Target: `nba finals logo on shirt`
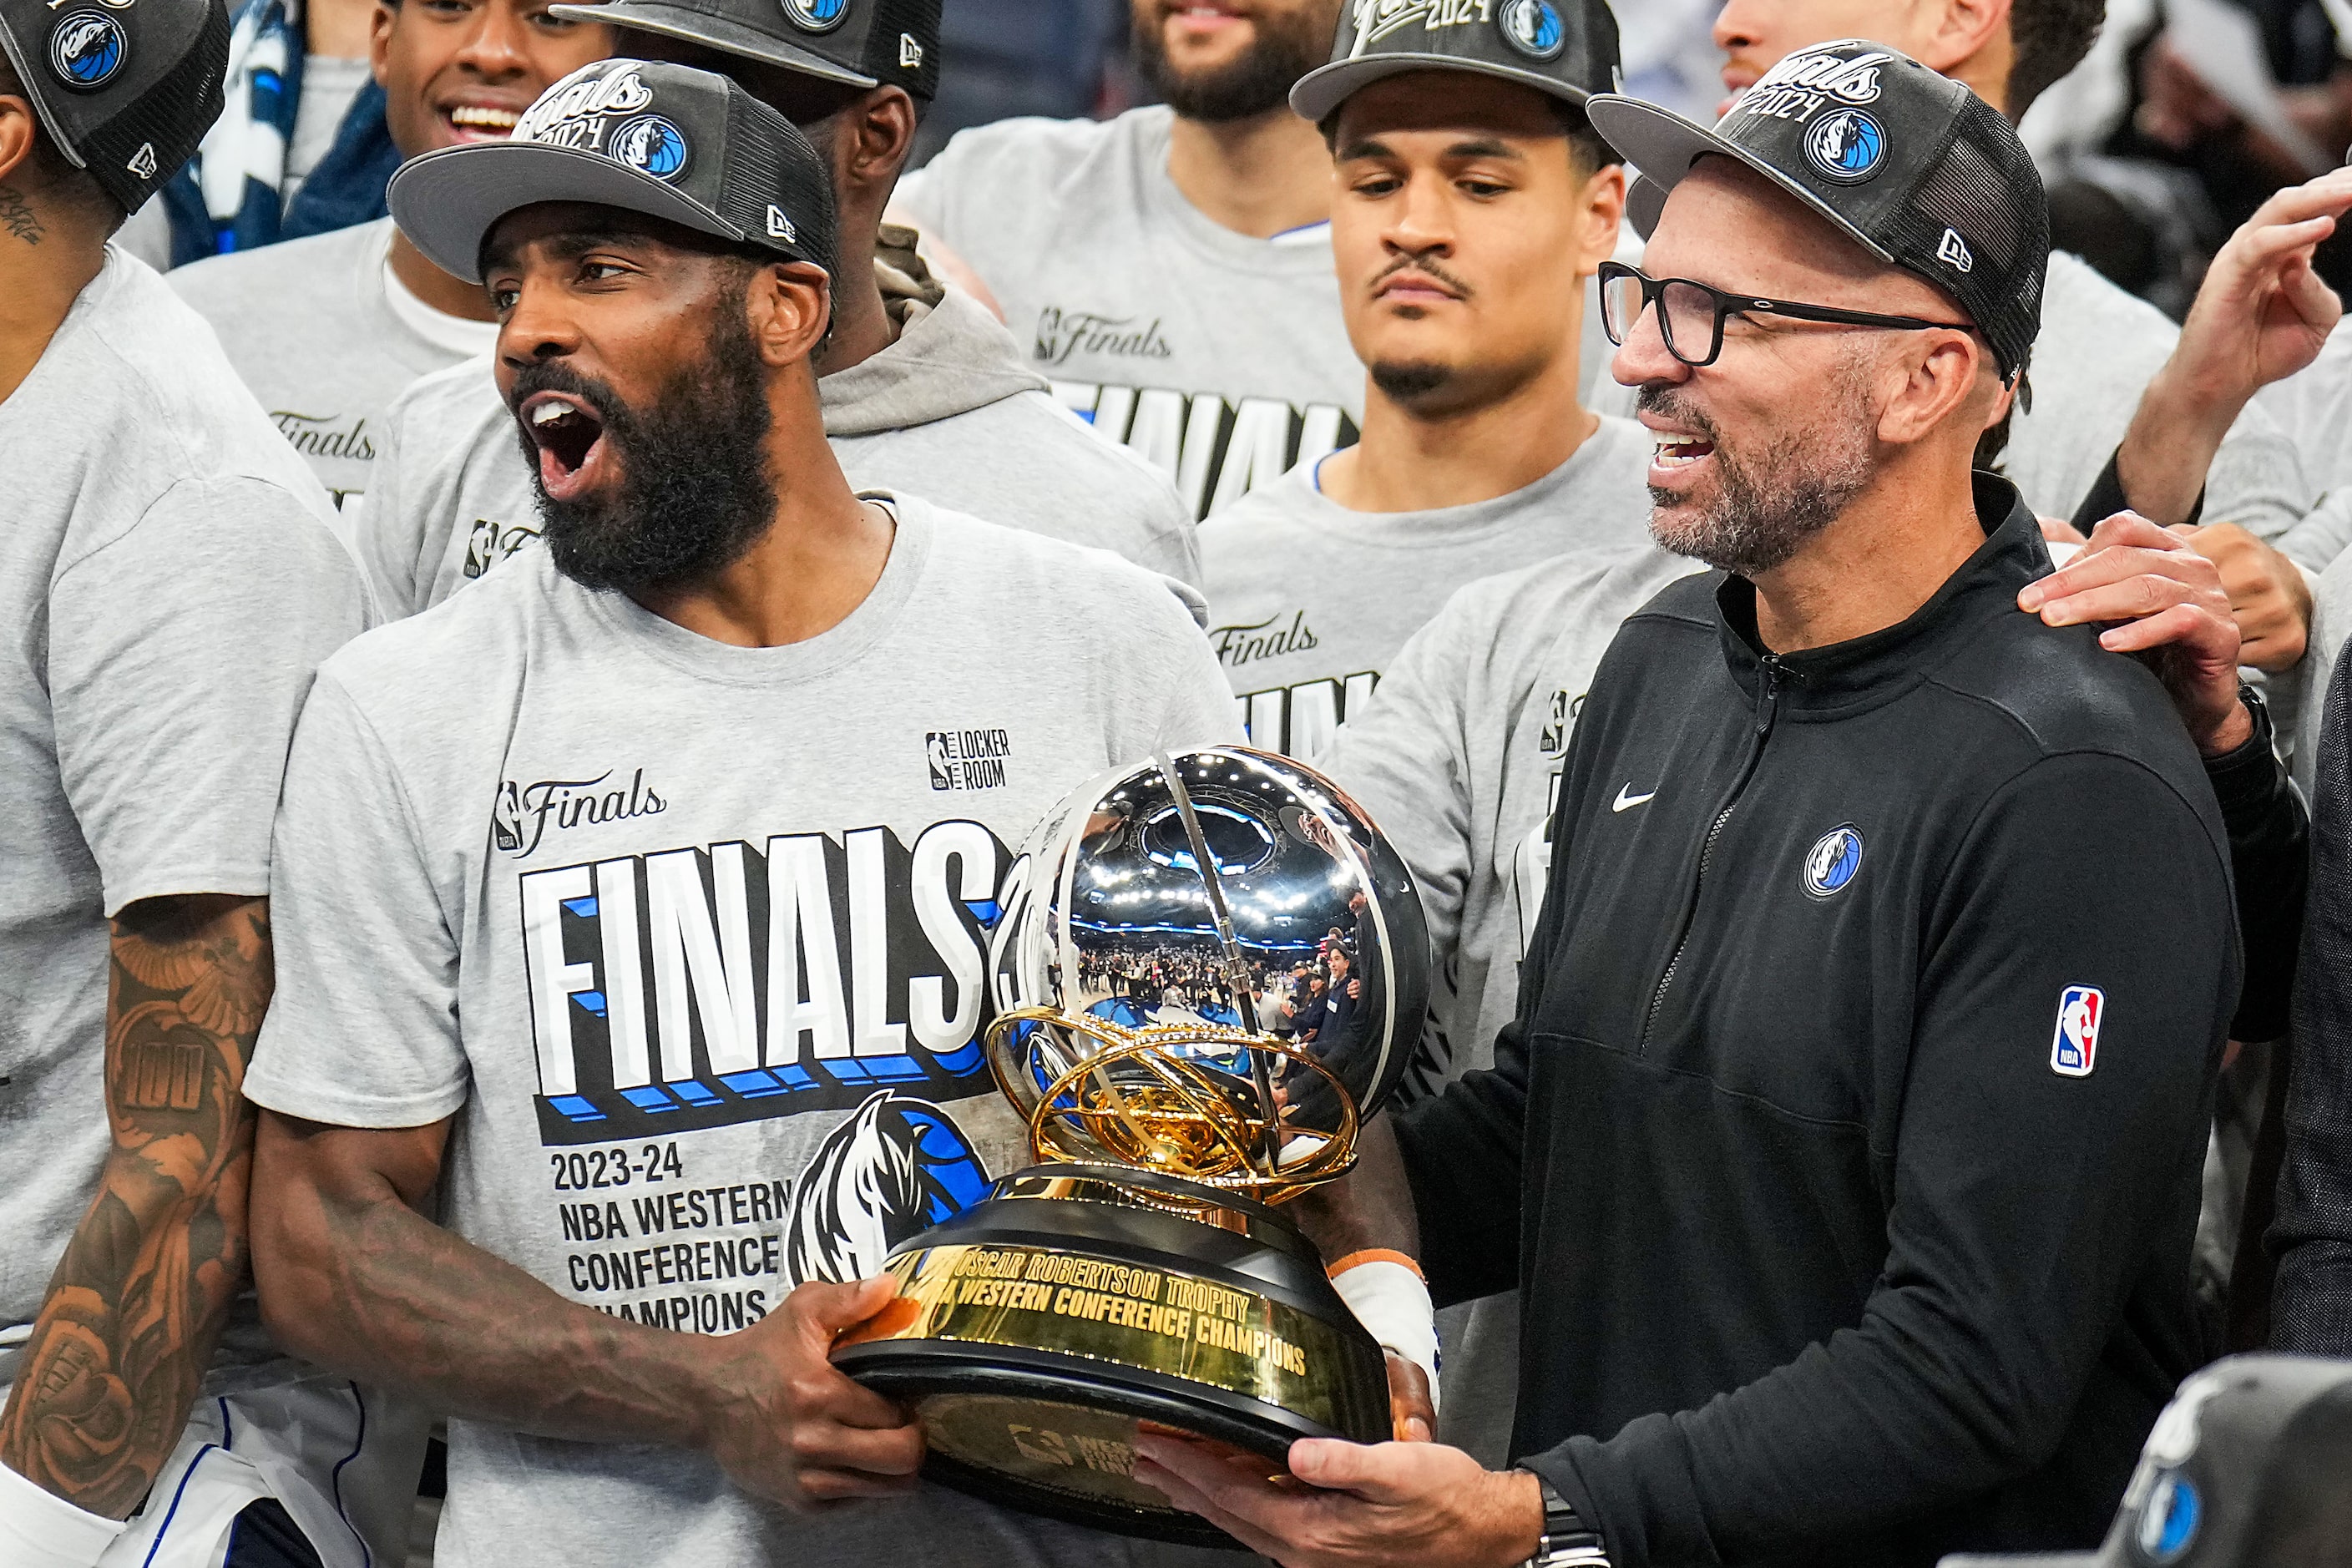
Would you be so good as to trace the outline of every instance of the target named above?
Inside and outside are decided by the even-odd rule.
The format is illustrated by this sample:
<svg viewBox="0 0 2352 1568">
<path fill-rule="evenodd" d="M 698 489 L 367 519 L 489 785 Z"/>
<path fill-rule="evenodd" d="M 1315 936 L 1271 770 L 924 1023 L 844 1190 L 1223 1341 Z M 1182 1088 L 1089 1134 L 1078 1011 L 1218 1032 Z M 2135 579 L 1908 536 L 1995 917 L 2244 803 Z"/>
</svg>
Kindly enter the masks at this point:
<svg viewBox="0 0 2352 1568">
<path fill-rule="evenodd" d="M 2066 986 L 2061 994 L 2051 1061 L 2052 1069 L 2061 1076 L 2078 1079 L 2090 1077 L 2095 1066 L 2096 1050 L 2103 1022 L 2105 1004 L 2104 993 L 2099 988 L 2079 984 Z"/>
<path fill-rule="evenodd" d="M 654 100 L 653 91 L 643 84 L 634 62 L 617 70 L 609 70 L 610 61 L 585 67 L 543 96 L 520 117 L 511 140 L 598 153 L 627 162 L 606 140 L 615 121 L 646 109 Z M 636 137 L 639 153 L 652 159 L 658 132 L 639 132 L 639 121 L 627 128 Z M 677 138 L 677 167 L 683 168 L 686 145 Z M 675 139 L 676 128 L 660 120 Z"/>
<path fill-rule="evenodd" d="M 1866 53 L 1849 58 L 1832 54 L 1800 52 L 1787 57 L 1767 72 L 1738 102 L 1731 113 L 1807 122 L 1826 104 L 1859 105 L 1875 102 L 1881 94 L 1880 73 L 1894 58 L 1882 51 Z"/>
<path fill-rule="evenodd" d="M 1011 855 L 984 825 L 955 819 L 929 825 L 908 845 L 887 826 L 623 855 L 522 874 L 520 915 L 540 1089 L 535 1107 L 544 1144 L 603 1143 L 855 1107 L 881 1087 L 949 1101 L 994 1092 L 976 1035 L 983 1015 L 986 934 L 1000 914 L 996 893 Z"/>
</svg>

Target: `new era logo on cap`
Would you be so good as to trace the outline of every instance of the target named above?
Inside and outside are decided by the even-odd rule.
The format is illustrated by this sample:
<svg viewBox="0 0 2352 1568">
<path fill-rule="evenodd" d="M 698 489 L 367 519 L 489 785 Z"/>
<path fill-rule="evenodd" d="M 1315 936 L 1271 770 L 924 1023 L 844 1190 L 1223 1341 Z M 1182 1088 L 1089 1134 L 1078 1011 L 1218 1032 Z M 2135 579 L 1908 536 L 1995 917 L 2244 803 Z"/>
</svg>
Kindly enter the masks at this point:
<svg viewBox="0 0 2352 1568">
<path fill-rule="evenodd" d="M 1964 239 L 1957 231 L 1948 226 L 1937 247 L 1937 258 L 1957 271 L 1963 273 L 1973 271 L 1975 265 L 1974 258 Z"/>
<path fill-rule="evenodd" d="M 890 84 L 925 100 L 935 95 L 940 82 L 939 41 L 943 0 L 606 0 L 601 4 L 559 4 L 551 12 L 564 20 L 592 22 L 622 29 L 621 53 L 629 53 L 628 32 L 637 29 L 699 44 L 735 58 L 754 60 L 817 79 L 864 89 Z"/>
<path fill-rule="evenodd" d="M 144 142 L 126 163 L 126 170 L 142 180 L 152 179 L 158 172 L 158 161 L 152 142 Z"/>
<path fill-rule="evenodd" d="M 770 237 L 782 239 L 788 242 L 796 242 L 798 237 L 797 228 L 789 216 L 777 205 L 771 204 L 766 208 L 766 232 Z"/>
</svg>

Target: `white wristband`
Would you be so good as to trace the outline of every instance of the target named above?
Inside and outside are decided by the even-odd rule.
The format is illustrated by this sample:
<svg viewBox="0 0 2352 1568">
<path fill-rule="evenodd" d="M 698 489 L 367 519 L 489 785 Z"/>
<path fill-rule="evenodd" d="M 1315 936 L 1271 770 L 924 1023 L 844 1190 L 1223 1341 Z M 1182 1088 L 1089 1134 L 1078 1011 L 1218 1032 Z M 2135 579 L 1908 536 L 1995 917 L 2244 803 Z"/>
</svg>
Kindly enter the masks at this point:
<svg viewBox="0 0 2352 1568">
<path fill-rule="evenodd" d="M 1417 1272 L 1399 1262 L 1374 1258 L 1347 1264 L 1332 1276 L 1332 1284 L 1361 1324 L 1384 1347 L 1419 1367 L 1427 1378 L 1433 1411 L 1439 1406 L 1439 1351 L 1433 1301 L 1426 1284 Z"/>
<path fill-rule="evenodd" d="M 12 1568 L 91 1568 L 127 1527 L 126 1523 L 87 1511 L 45 1489 L 5 1464 L 0 1464 L 0 1561 Z"/>
</svg>

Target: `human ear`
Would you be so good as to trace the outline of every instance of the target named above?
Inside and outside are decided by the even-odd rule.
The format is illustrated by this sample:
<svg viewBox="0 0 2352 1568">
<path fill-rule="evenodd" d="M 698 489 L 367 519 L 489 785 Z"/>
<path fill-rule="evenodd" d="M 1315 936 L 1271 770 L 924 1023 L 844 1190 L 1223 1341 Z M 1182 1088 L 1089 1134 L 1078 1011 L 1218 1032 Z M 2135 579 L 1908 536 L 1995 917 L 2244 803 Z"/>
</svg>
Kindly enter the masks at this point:
<svg viewBox="0 0 2352 1568">
<path fill-rule="evenodd" d="M 2008 43 L 2013 0 L 1937 0 L 1921 62 L 1946 75 L 1998 43 Z"/>
<path fill-rule="evenodd" d="M 1579 216 L 1578 277 L 1587 278 L 1596 274 L 1599 265 L 1613 257 L 1618 245 L 1627 195 L 1626 174 L 1623 165 L 1612 163 L 1601 168 L 1586 182 L 1582 194 L 1582 208 Z"/>
<path fill-rule="evenodd" d="M 386 78 L 392 34 L 397 20 L 397 7 L 379 0 L 371 17 L 370 60 L 372 76 L 378 86 L 383 86 Z"/>
<path fill-rule="evenodd" d="M 806 262 L 779 261 L 761 266 L 746 295 L 751 333 L 765 363 L 778 367 L 810 360 L 823 341 L 831 318 L 831 284 L 824 270 Z"/>
<path fill-rule="evenodd" d="M 22 177 L 32 157 L 37 132 L 37 127 L 33 110 L 25 97 L 0 95 L 0 183 L 22 182 Z"/>
<path fill-rule="evenodd" d="M 872 91 L 840 117 L 835 140 L 837 187 L 845 191 L 894 184 L 912 151 L 919 125 L 914 100 L 903 89 L 891 87 Z"/>
<path fill-rule="evenodd" d="M 1888 445 L 1909 445 L 1924 439 L 1948 422 L 1965 405 L 1980 401 L 1988 353 L 1977 336 L 1954 329 L 1916 333 L 1919 341 L 1892 361 L 1889 368 L 1903 378 L 1879 414 L 1878 438 Z"/>
</svg>

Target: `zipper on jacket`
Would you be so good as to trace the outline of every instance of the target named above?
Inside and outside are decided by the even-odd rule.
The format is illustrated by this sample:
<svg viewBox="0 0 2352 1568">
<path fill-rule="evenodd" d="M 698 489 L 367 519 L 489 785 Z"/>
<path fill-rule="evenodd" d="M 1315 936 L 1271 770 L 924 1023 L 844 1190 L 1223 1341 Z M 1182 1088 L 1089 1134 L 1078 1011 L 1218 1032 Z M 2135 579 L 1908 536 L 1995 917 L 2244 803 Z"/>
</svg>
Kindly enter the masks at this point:
<svg viewBox="0 0 2352 1568">
<path fill-rule="evenodd" d="M 1637 1049 L 1645 1055 L 1652 1029 L 1688 944 L 1705 880 L 1717 843 L 1753 777 L 1776 722 L 1781 681 L 1797 678 L 1777 656 L 1767 652 L 1760 659 L 1760 685 L 1756 705 L 1750 748 L 1743 770 L 1708 830 L 1671 958 L 1655 988 L 1645 1014 Z"/>
</svg>

